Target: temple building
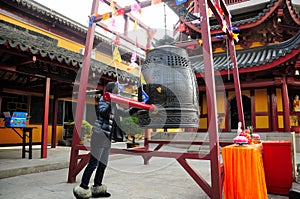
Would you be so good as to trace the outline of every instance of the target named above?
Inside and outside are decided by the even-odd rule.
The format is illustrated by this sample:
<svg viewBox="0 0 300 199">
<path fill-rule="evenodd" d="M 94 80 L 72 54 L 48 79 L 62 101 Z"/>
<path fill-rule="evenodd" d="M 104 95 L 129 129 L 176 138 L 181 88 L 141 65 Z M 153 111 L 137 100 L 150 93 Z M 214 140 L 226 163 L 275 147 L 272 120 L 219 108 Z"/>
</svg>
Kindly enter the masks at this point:
<svg viewBox="0 0 300 199">
<path fill-rule="evenodd" d="M 64 128 L 65 124 L 74 121 L 74 115 L 79 83 L 80 71 L 82 65 L 87 29 L 88 28 L 42 5 L 30 0 L 26 1 L 1 1 L 0 26 L 0 52 L 1 56 L 0 67 L 0 110 L 1 126 L 4 126 L 4 116 L 3 112 L 28 112 L 29 116 L 27 122 L 31 127 L 35 127 L 33 131 L 33 143 L 40 143 L 43 136 L 46 137 L 46 142 L 55 145 L 57 141 L 64 139 L 65 136 L 72 138 L 72 135 L 66 135 Z M 95 97 L 101 94 L 107 82 L 117 80 L 121 83 L 131 85 L 135 85 L 138 80 L 137 76 L 127 72 L 128 60 L 130 60 L 129 49 L 124 46 L 119 46 L 120 55 L 123 61 L 113 64 L 111 45 L 112 40 L 99 34 L 95 34 L 95 47 L 93 51 L 90 55 L 92 59 L 91 62 L 87 95 L 86 111 L 95 112 Z M 0 145 L 12 145 L 20 143 L 20 138 L 10 128 L 2 128 L 0 131 Z M 84 119 L 91 123 L 94 122 L 96 114 L 85 114 Z M 49 121 L 44 124 L 45 118 Z"/>
<path fill-rule="evenodd" d="M 274 0 L 266 1 L 252 1 L 239 1 L 232 5 L 227 5 L 231 13 L 232 28 L 236 30 L 236 56 L 239 74 L 245 122 L 245 127 L 250 127 L 257 132 L 287 132 L 294 131 L 298 132 L 299 112 L 298 104 L 299 86 L 300 81 L 299 70 L 300 65 L 299 54 L 299 49 L 300 37 L 299 27 L 300 22 L 298 9 L 299 5 L 295 4 L 296 2 L 290 0 L 284 1 L 278 1 Z M 238 121 L 237 110 L 233 72 L 233 66 L 230 60 L 228 41 L 222 28 L 212 16 L 211 23 L 211 29 L 214 65 L 216 78 L 217 96 L 217 107 L 222 129 L 225 133 L 237 128 Z M 181 20 L 177 30 L 185 34 L 183 41 L 187 41 L 185 45 L 190 52 L 192 65 L 198 81 L 200 99 L 199 104 L 201 108 L 200 128 L 199 131 L 206 131 L 209 123 L 207 116 L 207 109 L 205 89 L 205 82 L 203 78 L 204 67 L 202 53 L 201 42 L 201 29 L 199 22 L 201 19 L 201 13 L 197 15 L 198 11 L 193 1 L 189 1 L 194 6 L 183 6 L 177 9 Z"/>
</svg>

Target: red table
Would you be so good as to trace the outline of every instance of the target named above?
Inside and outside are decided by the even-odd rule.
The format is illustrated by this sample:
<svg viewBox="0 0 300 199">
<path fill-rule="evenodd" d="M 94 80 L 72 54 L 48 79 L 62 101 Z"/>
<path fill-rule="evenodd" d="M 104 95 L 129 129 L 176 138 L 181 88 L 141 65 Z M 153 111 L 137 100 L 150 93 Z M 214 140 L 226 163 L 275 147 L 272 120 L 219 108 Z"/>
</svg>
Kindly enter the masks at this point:
<svg viewBox="0 0 300 199">
<path fill-rule="evenodd" d="M 261 150 L 263 149 L 261 144 L 246 145 L 240 146 L 235 144 L 229 146 L 223 147 L 222 151 L 222 155 L 224 167 L 224 199 L 268 199 L 265 177 L 264 169 Z"/>
<path fill-rule="evenodd" d="M 5 128 L 12 129 L 22 140 L 22 158 L 25 158 L 25 153 L 28 152 L 29 154 L 29 159 L 32 159 L 32 140 L 33 128 L 37 128 L 35 127 L 0 127 L 1 128 Z M 26 146 L 28 145 L 28 150 L 26 150 Z M 15 129 L 20 129 L 21 132 L 20 132 L 17 130 Z M 28 142 L 27 143 L 26 138 L 28 138 Z"/>
<path fill-rule="evenodd" d="M 291 141 L 277 141 L 265 141 L 261 144 L 263 144 L 263 160 L 265 171 L 266 182 L 268 194 L 269 193 L 284 195 L 288 195 L 290 190 L 292 186 L 293 178 L 292 153 Z"/>
</svg>

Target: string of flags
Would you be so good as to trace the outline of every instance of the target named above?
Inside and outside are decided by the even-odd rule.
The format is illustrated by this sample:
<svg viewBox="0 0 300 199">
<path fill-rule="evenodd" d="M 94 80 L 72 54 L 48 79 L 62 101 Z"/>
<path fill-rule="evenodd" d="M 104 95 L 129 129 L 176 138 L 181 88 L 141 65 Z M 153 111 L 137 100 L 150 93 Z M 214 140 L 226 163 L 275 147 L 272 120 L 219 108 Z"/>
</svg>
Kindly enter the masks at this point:
<svg viewBox="0 0 300 199">
<path fill-rule="evenodd" d="M 117 2 L 115 1 L 111 1 L 110 5 L 111 11 L 100 15 L 98 14 L 94 14 L 90 16 L 89 25 L 92 26 L 96 18 L 101 21 L 103 21 L 115 16 L 118 16 L 123 15 L 124 17 L 125 12 L 125 8 L 121 8 L 117 9 L 116 6 Z M 221 7 L 220 8 L 219 4 L 215 3 L 214 5 L 222 21 L 221 25 L 222 31 L 226 33 L 227 27 L 227 23 L 224 19 L 225 14 Z M 135 3 L 129 6 L 130 8 L 130 12 L 137 12 L 141 14 L 142 12 L 142 8 L 141 3 Z M 237 43 L 239 34 L 230 30 L 230 28 L 229 27 L 230 32 L 229 34 Z M 200 24 L 203 17 L 199 16 L 200 20 L 198 19 L 191 21 L 192 24 Z M 179 28 L 179 32 L 184 32 L 187 28 L 183 25 L 185 24 L 180 24 Z M 175 0 L 177 6 L 187 2 L 187 0 Z M 151 0 L 151 5 L 162 3 L 162 0 Z M 111 27 L 115 29 L 115 21 L 116 20 L 112 19 L 110 25 Z M 136 20 L 135 20 L 133 28 L 133 30 L 136 30 L 138 25 Z M 211 9 L 208 9 L 208 13 L 209 17 L 213 15 L 212 14 Z M 105 3 L 104 0 L 100 0 L 100 2 Z M 148 49 L 151 46 L 147 46 Z M 151 35 L 150 35 L 151 38 L 153 36 Z M 147 35 L 149 38 L 149 34 Z"/>
<path fill-rule="evenodd" d="M 105 13 L 101 15 L 97 14 L 93 14 L 90 18 L 89 25 L 92 25 L 95 19 L 95 17 L 98 21 L 99 19 L 104 20 L 108 19 L 114 16 L 124 15 L 125 13 L 125 8 L 116 9 L 116 5 L 117 5 L 116 1 L 111 1 L 110 5 L 111 11 L 112 12 Z M 222 20 L 221 26 L 222 30 L 226 33 L 227 29 L 229 32 L 229 36 L 237 42 L 239 41 L 238 37 L 240 32 L 239 28 L 235 27 L 229 27 L 227 26 L 227 22 L 225 20 L 225 14 L 221 7 L 216 3 L 215 2 L 215 7 Z M 116 37 L 113 43 L 115 47 L 114 46 L 113 55 L 113 61 L 118 62 L 122 62 L 122 59 L 118 48 L 121 44 L 120 39 L 120 35 L 116 33 Z M 142 8 L 140 3 L 135 3 L 130 6 L 131 11 L 141 13 Z M 179 25 L 178 30 L 179 32 L 183 32 L 187 31 L 186 25 L 183 23 Z M 151 30 L 146 33 L 148 34 L 147 35 L 148 41 L 153 39 L 152 38 L 154 37 L 155 31 Z M 136 50 L 134 50 L 132 54 L 131 61 L 132 65 L 137 59 L 136 54 Z M 200 24 L 202 19 L 199 12 L 199 19 L 197 19 L 190 22 L 193 24 Z M 186 0 L 175 0 L 177 5 L 183 4 L 184 3 L 188 1 Z M 150 4 L 157 4 L 163 2 L 160 0 L 152 0 Z M 115 21 L 113 17 L 110 23 L 111 26 L 116 28 Z M 136 30 L 138 25 L 136 20 L 134 23 L 134 30 Z M 147 43 L 146 47 L 146 51 L 150 49 L 150 47 L 149 43 Z M 220 35 L 216 35 L 216 38 L 224 38 L 224 36 Z M 198 44 L 202 46 L 202 40 L 198 40 Z M 138 49 L 138 42 L 136 37 L 136 46 Z M 209 11 L 210 15 L 213 13 Z M 100 1 L 104 3 L 104 0 Z"/>
<path fill-rule="evenodd" d="M 230 30 L 230 34 L 231 38 L 233 38 L 237 43 L 239 40 L 238 35 L 239 37 L 240 29 L 238 27 L 232 26 L 228 29 Z M 215 37 L 219 39 L 224 39 L 225 37 L 225 35 L 216 34 Z"/>
<path fill-rule="evenodd" d="M 232 27 L 228 27 L 228 26 L 227 22 L 224 20 L 225 14 L 223 10 L 219 5 L 220 4 L 215 3 L 214 5 L 217 11 L 220 16 L 220 17 L 222 20 L 222 25 L 221 23 L 222 29 L 222 30 L 225 34 L 227 30 L 227 28 L 228 28 L 230 37 L 236 41 L 237 43 L 239 40 L 238 38 L 240 30 L 236 27 L 230 26 Z"/>
<path fill-rule="evenodd" d="M 236 41 L 237 43 L 239 40 L 238 35 L 239 37 L 240 29 L 238 28 L 233 26 L 229 27 L 225 19 L 225 14 L 221 7 L 216 3 L 214 5 L 222 21 L 221 24 L 221 28 L 224 33 L 226 33 L 228 28 L 230 37 Z M 195 13 L 193 14 L 199 18 L 189 22 L 189 23 L 194 24 L 200 24 L 202 20 L 203 17 L 199 15 L 201 14 L 199 13 Z M 184 23 L 180 23 L 177 29 L 180 33 L 181 33 L 189 31 L 189 29 L 187 29 L 185 24 Z M 208 17 L 212 17 L 212 13 L 211 9 L 208 9 Z M 185 2 L 185 0 L 176 0 L 176 3 L 181 4 Z M 224 38 L 224 36 L 216 34 L 216 38 Z"/>
<path fill-rule="evenodd" d="M 90 16 L 89 25 L 91 26 L 93 23 L 96 17 L 101 19 L 99 20 L 102 21 L 103 21 L 108 19 L 114 16 L 120 16 L 120 15 L 124 16 L 125 12 L 125 8 L 121 8 L 117 9 L 116 6 L 117 2 L 115 1 L 111 1 L 110 5 L 111 11 L 100 15 L 101 14 L 94 14 Z M 131 5 L 130 6 L 130 11 L 128 12 L 137 12 L 141 14 L 142 12 L 142 8 L 141 3 L 135 3 Z M 151 0 L 151 5 L 153 5 L 157 4 L 162 3 L 162 0 Z M 104 0 L 100 0 L 101 3 L 105 3 Z M 188 0 L 184 0 L 186 1 Z"/>
</svg>

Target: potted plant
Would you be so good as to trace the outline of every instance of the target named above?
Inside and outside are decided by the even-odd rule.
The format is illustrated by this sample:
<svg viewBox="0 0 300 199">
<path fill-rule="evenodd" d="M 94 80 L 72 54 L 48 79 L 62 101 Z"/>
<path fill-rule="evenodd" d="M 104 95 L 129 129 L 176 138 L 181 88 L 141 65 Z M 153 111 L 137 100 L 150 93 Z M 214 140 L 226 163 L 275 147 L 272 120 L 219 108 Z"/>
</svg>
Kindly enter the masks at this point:
<svg viewBox="0 0 300 199">
<path fill-rule="evenodd" d="M 138 139 L 142 137 L 144 131 L 143 129 L 139 127 L 138 122 L 138 118 L 133 116 L 132 117 L 128 117 L 123 119 L 121 122 L 121 128 L 126 134 L 128 140 L 132 142 L 130 142 L 125 143 L 127 144 L 127 148 L 132 148 L 140 146 L 138 145 L 140 144 L 136 142 L 136 139 Z"/>
<path fill-rule="evenodd" d="M 82 126 L 80 138 L 81 142 L 82 145 L 84 141 L 89 142 L 90 140 L 90 139 L 92 132 L 92 125 L 88 122 L 86 120 L 82 120 Z M 73 133 L 73 127 L 74 129 L 75 122 L 71 122 L 70 125 L 70 129 Z"/>
</svg>

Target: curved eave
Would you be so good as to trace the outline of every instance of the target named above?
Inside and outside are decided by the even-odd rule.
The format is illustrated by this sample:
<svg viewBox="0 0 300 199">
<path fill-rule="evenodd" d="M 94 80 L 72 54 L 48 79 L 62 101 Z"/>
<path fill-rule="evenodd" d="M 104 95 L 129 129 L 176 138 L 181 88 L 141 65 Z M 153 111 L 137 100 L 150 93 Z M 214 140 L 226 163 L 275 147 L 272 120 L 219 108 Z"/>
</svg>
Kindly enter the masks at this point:
<svg viewBox="0 0 300 199">
<path fill-rule="evenodd" d="M 55 63 L 61 65 L 69 66 L 70 68 L 68 69 L 76 70 L 80 67 L 82 67 L 82 62 L 81 60 L 69 59 L 69 58 L 62 55 L 40 49 L 33 47 L 28 46 L 21 43 L 1 38 L 1 35 L 0 38 L 0 46 L 4 46 L 8 49 L 14 49 L 25 53 L 29 53 L 30 55 L 40 57 L 46 59 L 50 59 L 55 65 Z M 93 72 L 109 76 L 110 77 L 117 78 L 117 75 L 115 71 L 115 68 L 111 66 L 96 60 L 91 60 L 91 69 Z M 123 81 L 134 83 L 138 81 L 136 77 L 124 71 L 118 69 L 118 78 Z"/>
<path fill-rule="evenodd" d="M 260 47 L 244 50 L 236 51 L 237 64 L 239 69 L 239 73 L 256 72 L 266 70 L 275 67 L 284 62 L 294 57 L 300 53 L 300 30 L 296 36 L 284 42 L 267 46 Z M 218 53 L 213 55 L 214 66 L 214 70 L 221 75 L 232 73 L 232 65 L 230 60 L 230 56 L 225 53 Z M 193 69 L 197 77 L 201 77 L 204 70 L 204 64 L 201 56 L 194 56 L 190 58 Z"/>
<path fill-rule="evenodd" d="M 272 0 L 267 4 L 265 9 L 264 9 L 255 17 L 245 19 L 236 21 L 234 21 L 234 15 L 232 18 L 232 26 L 235 26 L 241 28 L 239 29 L 244 29 L 253 27 L 258 25 L 264 22 L 278 7 L 282 2 L 284 0 Z M 190 28 L 200 33 L 201 33 L 201 27 L 193 24 L 189 21 L 192 21 L 200 18 L 198 18 L 190 13 L 186 13 L 186 15 L 188 15 L 189 20 L 186 20 L 186 17 L 180 16 L 180 19 L 182 23 L 183 23 Z M 210 27 L 211 30 L 211 34 L 217 34 L 223 32 L 221 29 L 221 25 L 214 25 Z M 180 8 L 183 9 L 185 8 Z"/>
<path fill-rule="evenodd" d="M 296 24 L 300 25 L 300 15 L 299 13 L 293 5 L 291 1 L 292 0 L 286 0 L 287 7 L 290 14 L 293 20 Z"/>
<path fill-rule="evenodd" d="M 21 6 L 25 9 L 28 10 L 29 13 L 36 13 L 42 16 L 44 16 L 54 21 L 75 31 L 80 33 L 85 34 L 87 33 L 87 27 L 84 26 L 50 9 L 38 3 L 33 1 L 23 0 L 10 0 L 9 3 L 17 4 Z M 96 34 L 95 37 L 97 40 L 101 40 L 102 42 L 103 38 L 101 36 Z"/>
</svg>

